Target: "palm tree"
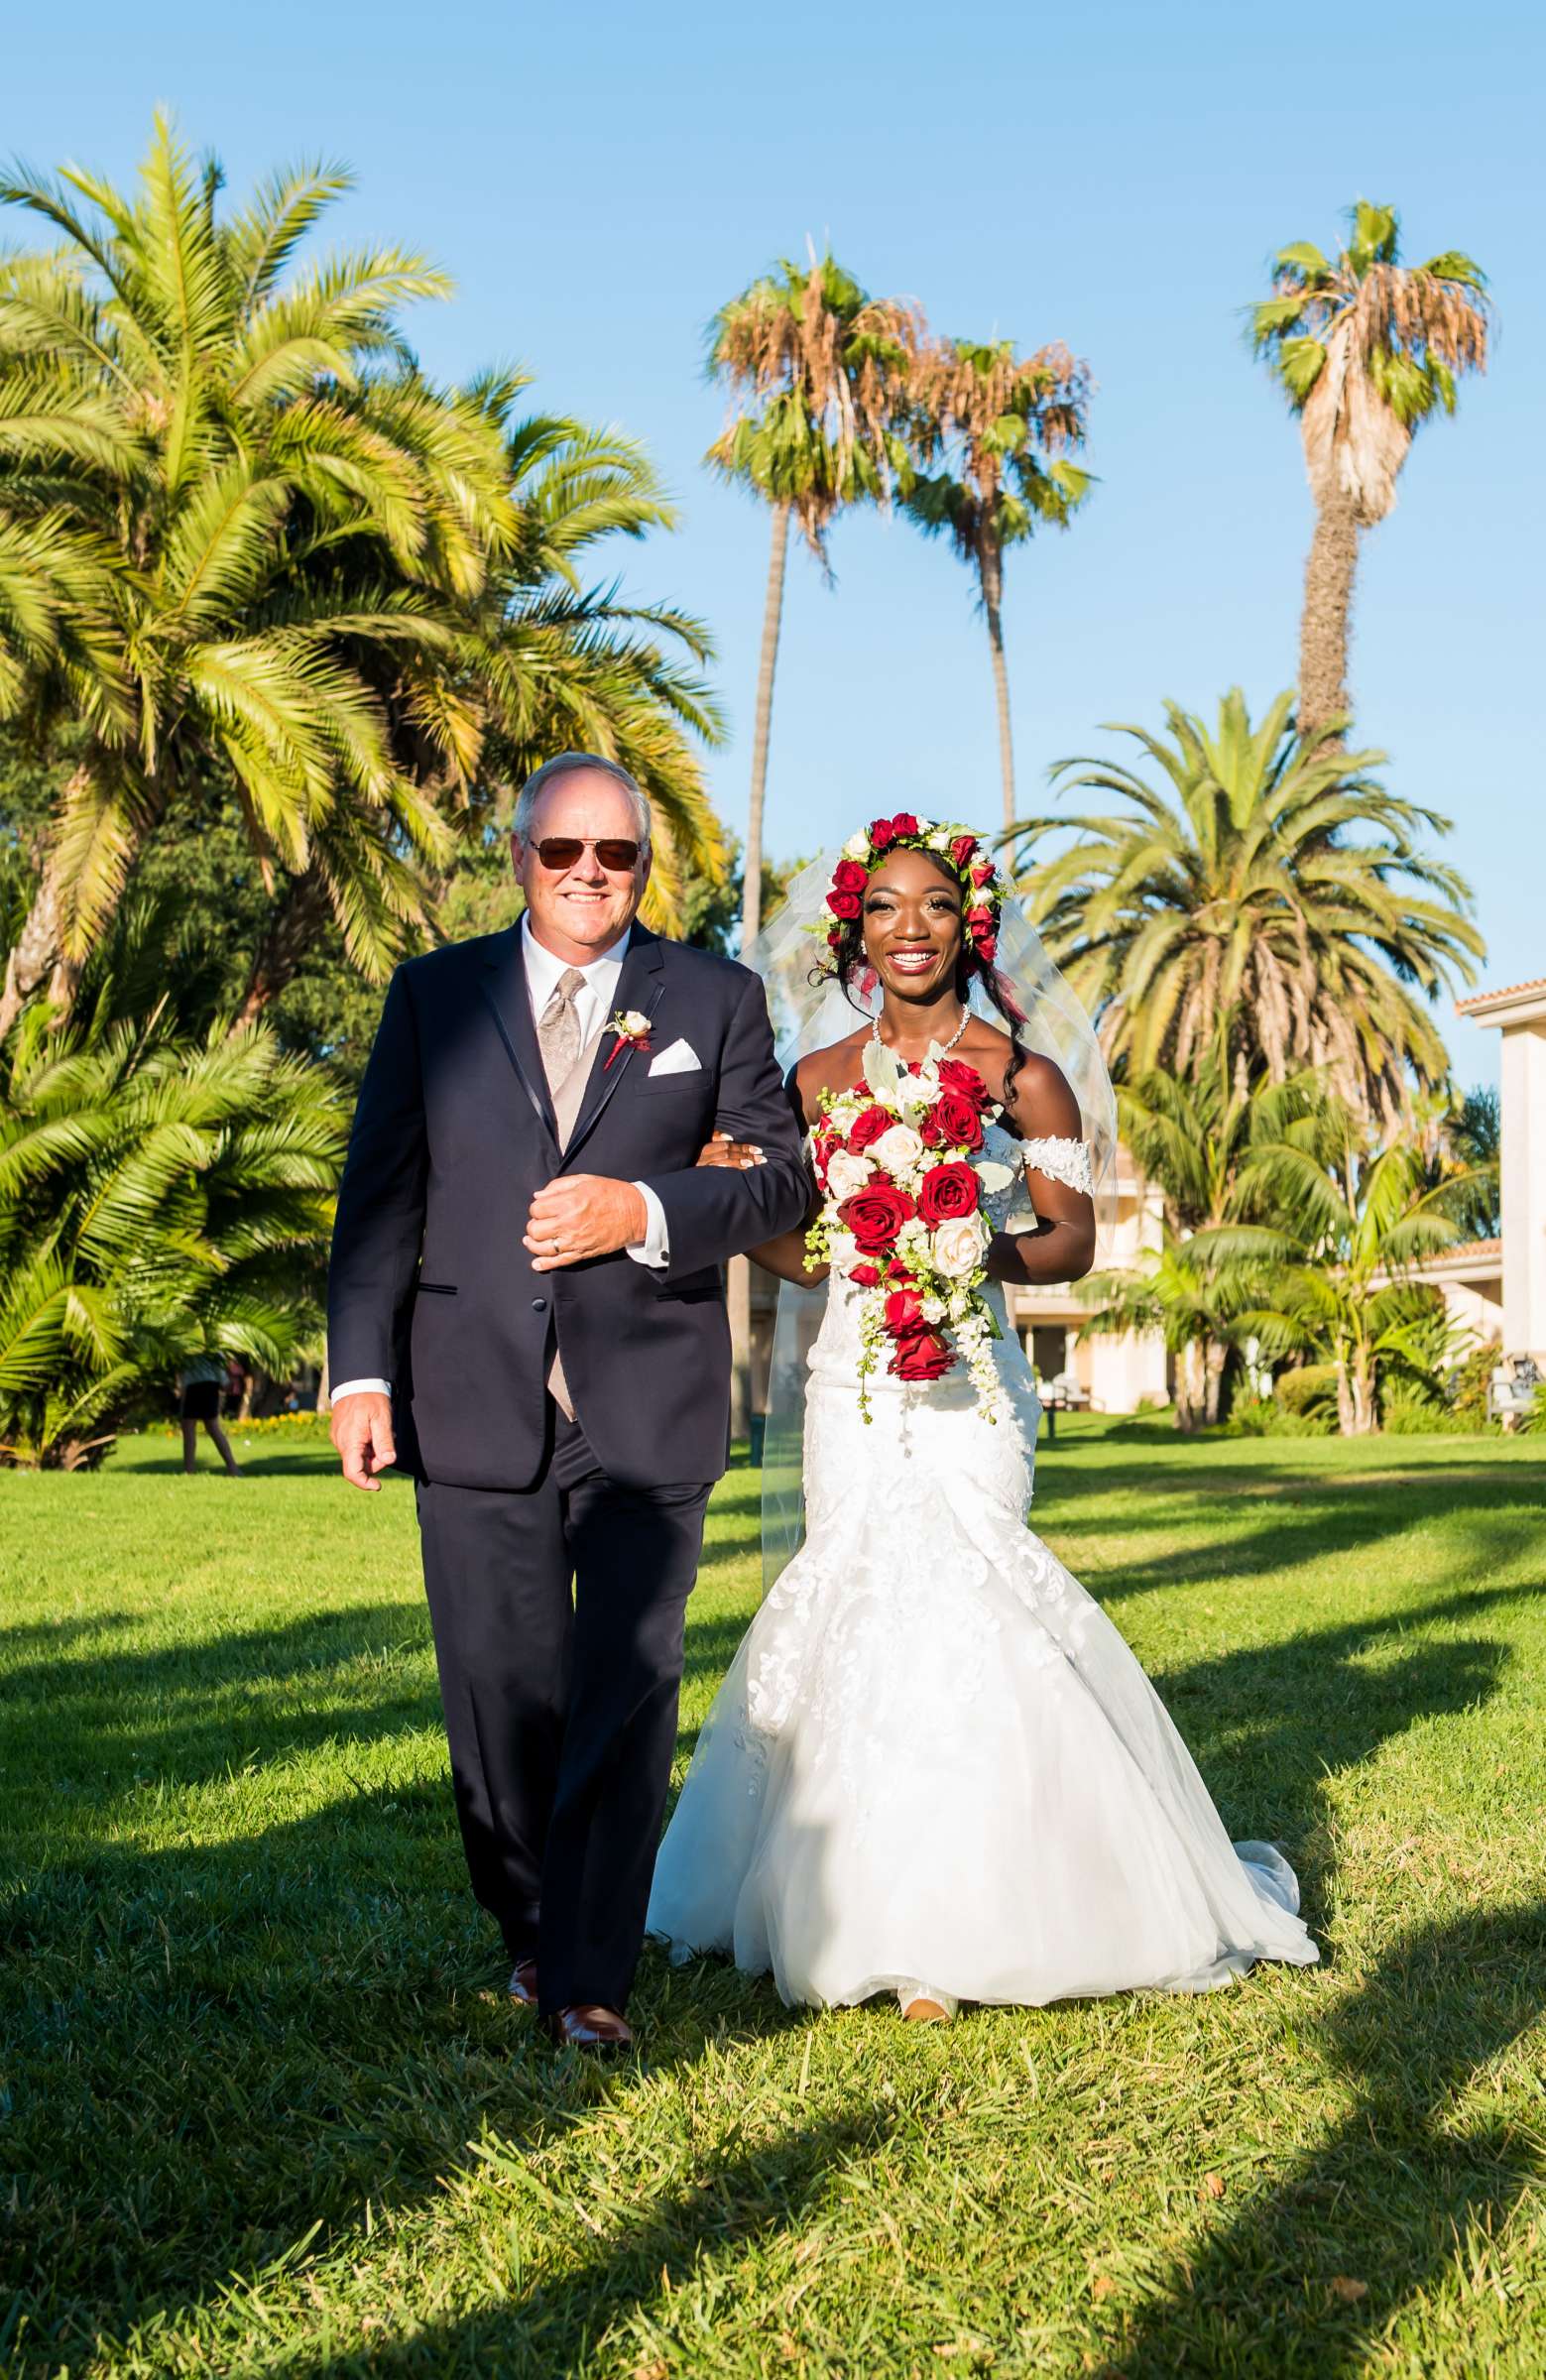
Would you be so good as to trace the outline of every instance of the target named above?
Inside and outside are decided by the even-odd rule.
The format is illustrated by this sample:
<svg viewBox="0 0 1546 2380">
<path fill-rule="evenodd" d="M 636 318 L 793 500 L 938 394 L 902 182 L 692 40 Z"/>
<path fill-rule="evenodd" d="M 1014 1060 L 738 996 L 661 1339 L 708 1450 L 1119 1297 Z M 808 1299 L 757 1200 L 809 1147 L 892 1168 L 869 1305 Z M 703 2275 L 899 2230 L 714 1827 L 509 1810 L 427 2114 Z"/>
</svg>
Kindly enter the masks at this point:
<svg viewBox="0 0 1546 2380">
<path fill-rule="evenodd" d="M 518 783 L 554 751 L 572 747 L 599 752 L 629 768 L 651 799 L 655 865 L 645 903 L 646 920 L 673 933 L 682 925 L 686 885 L 695 877 L 720 882 L 727 864 L 721 829 L 705 784 L 698 750 L 723 741 L 723 715 L 700 672 L 713 658 L 713 643 L 703 622 L 669 605 L 623 602 L 615 584 L 587 584 L 582 570 L 590 547 L 604 537 L 674 530 L 679 519 L 647 455 L 633 440 L 559 416 L 535 416 L 507 424 L 504 440 L 516 535 L 492 569 L 481 606 L 475 669 L 485 703 L 486 739 L 479 783 L 483 794 Z"/>
<path fill-rule="evenodd" d="M 1344 751 L 1332 726 L 1296 735 L 1286 692 L 1255 727 L 1238 687 L 1222 700 L 1216 732 L 1172 702 L 1166 705 L 1168 736 L 1122 725 L 1154 765 L 1157 778 L 1115 763 L 1072 758 L 1055 765 L 1052 780 L 1120 796 L 1125 814 L 1037 815 L 1011 830 L 1022 883 L 1051 953 L 1095 1015 L 1109 1059 L 1131 1075 L 1159 1065 L 1184 1075 L 1227 1017 L 1248 1076 L 1260 1064 L 1277 1083 L 1307 1065 L 1322 1069 L 1359 1113 L 1394 1118 L 1409 1105 L 1408 1069 L 1420 1086 L 1444 1082 L 1449 1059 L 1428 1008 L 1456 977 L 1471 983 L 1482 948 L 1464 879 L 1421 849 L 1421 831 L 1448 832 L 1449 820 L 1388 793 L 1371 774 L 1385 756 Z"/>
<path fill-rule="evenodd" d="M 1458 375 L 1486 368 L 1489 319 L 1485 277 L 1471 257 L 1448 250 L 1411 269 L 1399 263 L 1399 220 L 1393 208 L 1360 201 L 1349 212 L 1351 237 L 1332 262 L 1312 242 L 1293 243 L 1274 258 L 1274 295 L 1252 308 L 1252 335 L 1299 419 L 1316 521 L 1306 572 L 1300 639 L 1298 720 L 1305 734 L 1348 717 L 1349 624 L 1360 532 L 1380 522 L 1394 505 L 1397 478 L 1416 431 L 1437 410 L 1454 413 Z"/>
<path fill-rule="evenodd" d="M 1017 360 L 1011 341 L 981 343 L 944 340 L 931 343 L 911 376 L 912 437 L 919 462 L 944 459 L 945 469 L 913 476 L 905 491 L 905 510 L 928 535 L 946 532 L 974 571 L 988 631 L 994 678 L 1006 828 L 1016 816 L 1011 710 L 1002 624 L 1005 552 L 1050 525 L 1065 529 L 1090 488 L 1090 475 L 1064 457 L 1085 440 L 1090 387 L 1088 368 L 1055 343 Z"/>
<path fill-rule="evenodd" d="M 1431 1369 L 1433 1308 L 1438 1293 L 1416 1273 L 1422 1260 L 1451 1247 L 1465 1235 L 1465 1208 L 1476 1177 L 1460 1167 L 1433 1178 L 1418 1137 L 1408 1132 L 1378 1144 L 1344 1102 L 1332 1100 L 1253 1151 L 1249 1162 L 1270 1171 L 1276 1262 L 1258 1273 L 1258 1294 L 1238 1321 L 1268 1357 L 1306 1355 L 1330 1363 L 1335 1369 L 1339 1430 L 1346 1437 L 1378 1429 L 1377 1385 L 1381 1367 L 1394 1361 L 1422 1374 Z"/>
<path fill-rule="evenodd" d="M 198 169 L 160 116 L 133 199 L 74 167 L 54 182 L 17 168 L 0 179 L 0 199 L 44 218 L 63 245 L 0 262 L 0 716 L 24 717 L 36 749 L 69 721 L 74 753 L 41 886 L 7 967 L 0 1035 L 26 997 L 51 976 L 60 1006 L 150 834 L 201 775 L 229 776 L 262 868 L 272 876 L 315 874 L 355 963 L 378 977 L 422 911 L 416 863 L 442 858 L 450 843 L 443 808 L 465 788 L 479 756 L 479 721 L 457 649 L 458 626 L 512 526 L 497 419 L 484 403 L 431 389 L 412 363 L 394 315 L 404 301 L 446 294 L 446 280 L 417 257 L 385 248 L 289 273 L 299 241 L 348 180 L 337 169 L 309 168 L 277 177 L 246 209 L 218 217 L 219 169 Z"/>
<path fill-rule="evenodd" d="M 708 330 L 708 371 L 731 390 L 731 416 L 704 460 L 721 475 L 757 496 L 772 510 L 772 537 L 759 673 L 745 859 L 744 947 L 759 930 L 768 751 L 789 529 L 792 521 L 828 576 L 827 535 L 834 517 L 844 505 L 887 501 L 894 475 L 907 466 L 899 424 L 908 372 L 925 339 L 920 315 L 896 300 L 874 300 L 828 254 L 803 268 L 785 259 L 721 308 Z"/>
<path fill-rule="evenodd" d="M 1274 1085 L 1260 1069 L 1249 1076 L 1232 1049 L 1236 1039 L 1226 1015 L 1186 1079 L 1156 1066 L 1118 1087 L 1121 1133 L 1142 1177 L 1161 1192 L 1161 1246 L 1144 1251 L 1137 1270 L 1092 1277 L 1085 1290 L 1102 1305 L 1081 1336 L 1158 1330 L 1176 1363 L 1176 1420 L 1182 1431 L 1218 1422 L 1230 1348 L 1240 1343 L 1239 1317 L 1249 1307 L 1261 1264 L 1280 1248 L 1271 1230 L 1282 1184 L 1261 1152 L 1273 1146 L 1317 1104 L 1314 1078 L 1304 1074 Z"/>
<path fill-rule="evenodd" d="M 113 1436 L 114 1416 L 198 1352 L 240 1354 L 281 1374 L 318 1323 L 332 1201 L 347 1134 L 346 1105 L 323 1070 L 281 1055 L 267 1028 L 198 1040 L 178 1033 L 164 1003 L 146 1018 L 50 1027 L 47 1010 L 35 1003 L 13 1031 L 0 1093 L 0 1463 L 70 1470 L 93 1461 Z M 120 1005 L 104 987 L 103 1013 Z"/>
</svg>

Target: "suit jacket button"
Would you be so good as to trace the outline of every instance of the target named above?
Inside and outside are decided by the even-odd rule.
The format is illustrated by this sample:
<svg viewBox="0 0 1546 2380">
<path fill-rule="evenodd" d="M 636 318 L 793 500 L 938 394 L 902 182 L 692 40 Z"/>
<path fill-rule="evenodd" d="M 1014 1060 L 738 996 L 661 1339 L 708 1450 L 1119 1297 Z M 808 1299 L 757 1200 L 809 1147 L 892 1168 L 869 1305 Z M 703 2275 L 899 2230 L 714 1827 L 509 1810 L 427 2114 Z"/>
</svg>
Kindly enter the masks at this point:
<svg viewBox="0 0 1546 2380">
<path fill-rule="evenodd" d="M 541 1312 L 545 1311 L 547 1302 L 544 1297 L 535 1297 L 531 1302 L 534 1311 Z"/>
</svg>

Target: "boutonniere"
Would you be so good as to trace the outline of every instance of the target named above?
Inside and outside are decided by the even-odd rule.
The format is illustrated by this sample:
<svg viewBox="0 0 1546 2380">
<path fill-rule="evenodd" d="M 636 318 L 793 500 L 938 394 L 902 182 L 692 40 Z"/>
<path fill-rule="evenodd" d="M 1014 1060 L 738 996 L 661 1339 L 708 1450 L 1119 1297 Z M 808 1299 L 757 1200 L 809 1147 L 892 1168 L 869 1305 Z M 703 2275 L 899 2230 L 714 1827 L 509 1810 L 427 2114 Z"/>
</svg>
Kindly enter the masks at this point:
<svg viewBox="0 0 1546 2380">
<path fill-rule="evenodd" d="M 639 1011 L 619 1012 L 610 1018 L 610 1028 L 616 1037 L 613 1048 L 605 1062 L 604 1071 L 609 1070 L 612 1063 L 624 1048 L 642 1052 L 648 1051 L 650 1042 L 651 1019 Z"/>
</svg>

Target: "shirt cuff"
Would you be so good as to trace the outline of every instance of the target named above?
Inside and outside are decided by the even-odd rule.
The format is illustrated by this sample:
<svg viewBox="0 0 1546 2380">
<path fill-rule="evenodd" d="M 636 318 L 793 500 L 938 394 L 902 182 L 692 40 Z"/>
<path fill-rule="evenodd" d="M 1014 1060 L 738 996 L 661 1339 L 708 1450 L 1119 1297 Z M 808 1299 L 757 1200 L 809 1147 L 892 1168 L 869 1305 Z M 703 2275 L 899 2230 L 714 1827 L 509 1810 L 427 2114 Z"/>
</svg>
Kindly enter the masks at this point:
<svg viewBox="0 0 1546 2380">
<path fill-rule="evenodd" d="M 654 1268 L 664 1268 L 669 1260 L 668 1234 L 663 1208 L 656 1192 L 647 1183 L 637 1180 L 633 1185 L 643 1198 L 647 1212 L 646 1232 L 642 1241 L 628 1246 L 627 1252 L 636 1261 Z"/>
<path fill-rule="evenodd" d="M 377 1377 L 359 1377 L 329 1387 L 329 1401 L 334 1403 L 346 1395 L 365 1392 L 374 1392 L 390 1396 L 392 1392 L 390 1380 Z"/>
</svg>

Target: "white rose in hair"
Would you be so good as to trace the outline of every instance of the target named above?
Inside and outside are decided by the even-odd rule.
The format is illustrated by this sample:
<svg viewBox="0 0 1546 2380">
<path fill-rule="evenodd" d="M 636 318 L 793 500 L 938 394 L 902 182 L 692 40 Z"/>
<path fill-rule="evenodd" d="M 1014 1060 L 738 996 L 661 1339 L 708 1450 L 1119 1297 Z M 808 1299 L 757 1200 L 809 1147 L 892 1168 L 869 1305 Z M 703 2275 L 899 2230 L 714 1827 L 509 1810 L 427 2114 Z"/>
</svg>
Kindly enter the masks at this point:
<svg viewBox="0 0 1546 2380">
<path fill-rule="evenodd" d="M 924 1144 L 918 1132 L 903 1123 L 892 1127 L 871 1144 L 875 1159 L 895 1178 L 906 1179 L 918 1165 L 924 1156 Z"/>
<path fill-rule="evenodd" d="M 847 858 L 857 861 L 865 861 L 869 851 L 869 840 L 866 833 L 859 831 L 850 837 L 844 846 L 844 854 Z"/>
<path fill-rule="evenodd" d="M 950 1220 L 940 1225 L 932 1235 L 932 1258 L 937 1270 L 949 1279 L 964 1279 L 977 1269 L 981 1261 L 984 1244 L 981 1225 L 977 1215 Z"/>
<path fill-rule="evenodd" d="M 827 1171 L 828 1194 L 837 1201 L 845 1200 L 864 1186 L 874 1171 L 871 1159 L 866 1155 L 840 1148 L 830 1159 Z"/>
</svg>

